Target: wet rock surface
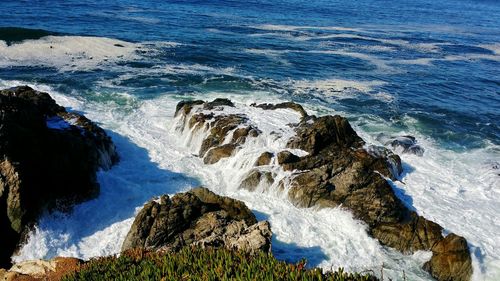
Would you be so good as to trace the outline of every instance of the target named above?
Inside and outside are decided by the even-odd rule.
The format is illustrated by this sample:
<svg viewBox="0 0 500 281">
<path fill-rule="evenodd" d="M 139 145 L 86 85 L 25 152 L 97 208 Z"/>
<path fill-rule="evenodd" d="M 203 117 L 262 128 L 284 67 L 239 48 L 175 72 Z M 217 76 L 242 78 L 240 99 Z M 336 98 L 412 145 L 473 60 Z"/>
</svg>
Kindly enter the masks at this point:
<svg viewBox="0 0 500 281">
<path fill-rule="evenodd" d="M 270 251 L 272 234 L 270 228 L 269 223 L 265 221 L 257 222 L 256 218 L 243 202 L 233 199 L 216 195 L 205 188 L 197 188 L 188 192 L 177 194 L 171 198 L 166 195 L 162 196 L 159 201 L 151 201 L 147 203 L 137 216 L 122 246 L 122 251 L 134 248 L 142 248 L 166 251 L 175 251 L 185 246 L 191 245 L 205 247 L 222 247 L 247 251 L 251 253 L 257 251 Z"/>
<path fill-rule="evenodd" d="M 387 136 L 383 134 L 377 135 L 377 140 L 382 142 L 385 146 L 389 146 L 395 151 L 399 153 L 405 153 L 414 154 L 418 156 L 423 156 L 424 152 L 425 152 L 424 148 L 419 145 L 415 137 L 409 135 L 401 136 Z"/>
<path fill-rule="evenodd" d="M 217 163 L 220 159 L 229 157 L 250 137 L 257 137 L 261 132 L 252 125 L 248 123 L 248 118 L 240 114 L 222 114 L 206 113 L 206 110 L 222 111 L 224 107 L 234 107 L 234 105 L 230 100 L 224 99 L 217 99 L 211 102 L 195 101 L 183 101 L 179 102 L 176 108 L 175 116 L 182 118 L 183 127 L 182 130 L 192 130 L 196 132 L 207 130 L 208 134 L 203 140 L 198 155 L 203 158 L 205 164 L 212 164 Z M 192 112 L 195 106 L 199 106 L 197 112 Z"/>
<path fill-rule="evenodd" d="M 73 204 L 96 197 L 99 192 L 99 186 L 96 180 L 97 169 L 109 169 L 118 159 L 114 145 L 111 140 L 101 128 L 80 114 L 67 111 L 56 103 L 49 95 L 24 86 L 0 91 L 0 227 L 2 231 L 2 246 L 0 252 L 0 266 L 8 266 L 12 254 L 25 233 L 43 211 L 55 209 L 68 210 Z"/>
<path fill-rule="evenodd" d="M 259 185 L 265 187 L 263 188 L 267 188 L 271 186 L 274 182 L 274 178 L 272 172 L 267 171 L 263 171 L 256 169 L 250 171 L 250 172 L 247 176 L 241 183 L 239 187 L 239 188 L 244 189 L 251 191 L 255 191 Z"/>
<path fill-rule="evenodd" d="M 466 240 L 462 237 L 454 234 L 450 234 L 445 238 L 433 245 L 432 249 L 433 255 L 430 261 L 425 263 L 424 268 L 431 273 L 432 276 L 439 280 L 449 280 L 464 281 L 469 280 L 472 273 L 472 267 L 468 245 Z"/>
<path fill-rule="evenodd" d="M 257 107 L 266 110 L 286 109 L 285 108 L 291 109 L 297 112 L 304 118 L 308 116 L 307 112 L 304 109 L 301 105 L 293 102 L 283 102 L 285 103 L 273 104 L 266 103 L 264 104 L 251 104 L 251 106 Z"/>
<path fill-rule="evenodd" d="M 272 160 L 274 156 L 274 154 L 270 152 L 263 152 L 257 159 L 254 165 L 257 166 L 261 166 L 270 165 Z"/>
<path fill-rule="evenodd" d="M 424 268 L 439 280 L 451 280 L 448 276 L 456 276 L 457 280 L 469 280 L 473 270 L 461 270 L 470 268 L 471 258 L 467 247 L 461 253 L 460 258 L 454 258 L 457 253 L 450 251 L 439 252 L 434 249 L 452 236 L 443 237 L 441 226 L 420 216 L 415 211 L 409 210 L 396 195 L 388 180 L 397 180 L 402 171 L 402 165 L 399 157 L 387 148 L 367 145 L 354 131 L 346 118 L 337 115 L 320 117 L 310 116 L 306 113 L 298 124 L 293 125 L 296 134 L 288 142 L 285 149 L 276 154 L 278 164 L 282 169 L 291 173 L 288 178 L 277 183 L 279 190 L 287 190 L 290 201 L 298 207 L 342 207 L 351 211 L 355 217 L 367 223 L 369 233 L 383 244 L 408 254 L 418 250 L 433 250 L 433 257 Z M 265 171 L 254 168 L 242 181 L 240 187 L 252 191 L 264 180 L 269 181 L 269 175 Z M 401 147 L 405 153 L 419 154 L 415 139 L 408 136 L 397 138 L 386 145 L 393 147 Z M 282 105 L 253 105 L 252 106 L 270 110 L 281 108 L 299 108 Z M 292 153 L 295 148 L 309 153 L 303 157 Z M 440 265 L 448 261 L 447 266 Z M 287 189 L 282 187 L 288 185 Z"/>
</svg>

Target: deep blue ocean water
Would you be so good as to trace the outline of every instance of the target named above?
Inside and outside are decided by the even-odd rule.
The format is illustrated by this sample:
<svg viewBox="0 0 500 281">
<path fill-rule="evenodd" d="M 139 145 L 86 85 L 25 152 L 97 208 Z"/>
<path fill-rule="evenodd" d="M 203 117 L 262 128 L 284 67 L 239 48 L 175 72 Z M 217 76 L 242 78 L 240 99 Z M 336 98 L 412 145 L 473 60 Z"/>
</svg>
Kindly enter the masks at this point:
<svg viewBox="0 0 500 281">
<path fill-rule="evenodd" d="M 498 280 L 500 273 L 499 233 L 500 185 L 500 0 L 330 1 L 184 1 L 76 0 L 30 1 L 0 0 L 0 87 L 28 84 L 49 92 L 62 104 L 82 111 L 106 129 L 115 142 L 122 157 L 120 164 L 108 172 L 99 174 L 101 193 L 99 199 L 81 204 L 69 216 L 45 215 L 16 259 L 21 260 L 67 255 L 83 258 L 117 253 L 133 219 L 134 210 L 155 195 L 182 191 L 199 182 L 217 192 L 243 200 L 262 219 L 270 219 L 274 234 L 273 251 L 278 258 L 293 261 L 306 257 L 311 263 L 328 269 L 338 265 L 353 270 L 378 270 L 381 261 L 385 264 L 389 275 L 398 279 L 403 268 L 411 280 L 429 280 L 429 275 L 421 270 L 425 254 L 405 256 L 384 248 L 365 234 L 363 227 L 339 210 L 317 212 L 297 209 L 271 194 L 250 194 L 229 189 L 218 183 L 225 181 L 217 169 L 199 165 L 191 154 L 177 148 L 168 136 L 174 105 L 181 98 L 229 97 L 251 102 L 294 100 L 317 114 L 337 113 L 347 116 L 362 137 L 376 144 L 378 135 L 413 135 L 425 149 L 423 157 L 401 154 L 405 171 L 400 182 L 393 184 L 397 196 L 420 214 L 441 224 L 446 232 L 455 232 L 467 238 L 473 259 L 474 280 Z M 234 172 L 235 166 L 221 167 L 225 174 Z"/>
<path fill-rule="evenodd" d="M 443 147 L 460 150 L 484 147 L 491 143 L 500 145 L 500 60 L 499 56 L 500 28 L 500 3 L 496 1 L 377 1 L 373 0 L 353 1 L 140 1 L 17 1 L 3 0 L 0 4 L 0 26 L 38 29 L 72 35 L 85 35 L 115 38 L 132 42 L 148 42 L 169 41 L 183 44 L 173 48 L 165 48 L 151 54 L 145 54 L 142 60 L 131 63 L 124 62 L 129 73 L 135 71 L 137 75 L 115 83 L 115 87 L 126 87 L 129 92 L 145 98 L 163 94 L 179 94 L 217 90 L 246 92 L 265 91 L 302 102 L 317 103 L 353 114 L 373 114 L 406 129 L 405 118 L 416 119 L 409 131 L 416 129 L 433 138 Z M 89 71 L 67 71 L 62 73 L 54 69 L 24 65 L 0 68 L 0 79 L 13 79 L 53 84 L 64 91 L 78 88 L 81 92 L 106 91 L 94 82 L 116 78 L 125 71 L 118 69 L 93 69 Z M 289 82 L 298 80 L 321 81 L 330 79 L 382 82 L 358 95 L 358 89 L 347 89 L 351 96 L 326 95 L 312 86 L 298 91 L 295 84 Z M 230 73 L 213 71 L 191 74 L 141 74 L 141 69 L 175 64 L 204 66 L 216 69 L 231 69 Z M 349 29 L 343 30 L 328 27 L 344 27 Z"/>
</svg>

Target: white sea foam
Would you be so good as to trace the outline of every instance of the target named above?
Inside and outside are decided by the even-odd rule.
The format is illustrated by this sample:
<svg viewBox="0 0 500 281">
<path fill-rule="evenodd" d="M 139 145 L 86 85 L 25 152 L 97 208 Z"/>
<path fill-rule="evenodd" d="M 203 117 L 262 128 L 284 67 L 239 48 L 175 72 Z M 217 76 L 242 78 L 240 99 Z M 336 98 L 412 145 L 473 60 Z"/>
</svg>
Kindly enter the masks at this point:
<svg viewBox="0 0 500 281">
<path fill-rule="evenodd" d="M 347 56 L 359 59 L 364 60 L 372 64 L 378 68 L 378 70 L 386 72 L 394 72 L 395 68 L 389 65 L 387 61 L 382 59 L 379 59 L 377 56 L 364 53 L 355 52 L 348 50 L 338 49 L 340 50 L 325 50 L 309 51 L 312 53 L 325 54 L 334 55 Z"/>
<path fill-rule="evenodd" d="M 249 192 L 235 188 L 227 174 L 238 174 L 250 154 L 254 152 L 281 147 L 280 140 L 259 138 L 234 158 L 223 160 L 215 165 L 207 166 L 179 139 L 179 134 L 175 129 L 173 115 L 177 99 L 165 96 L 150 100 L 128 102 L 126 110 L 116 103 L 90 103 L 61 94 L 43 85 L 31 85 L 48 92 L 61 104 L 85 112 L 87 116 L 113 132 L 112 136 L 122 158 L 120 164 L 107 172 L 100 172 L 101 194 L 97 199 L 78 205 L 70 215 L 45 215 L 38 226 L 31 234 L 28 242 L 14 259 L 18 261 L 34 258 L 46 258 L 58 255 L 67 255 L 83 258 L 117 253 L 136 212 L 144 202 L 156 195 L 184 191 L 200 182 L 216 192 L 243 200 L 256 214 L 258 218 L 270 220 L 274 234 L 273 251 L 278 258 L 292 260 L 306 257 L 311 265 L 318 265 L 326 269 L 342 266 L 355 271 L 371 269 L 378 273 L 383 262 L 385 278 L 401 279 L 403 269 L 409 280 L 430 280 L 429 275 L 421 270 L 422 263 L 429 258 L 429 252 L 420 252 L 410 257 L 380 246 L 378 242 L 367 235 L 365 225 L 353 219 L 349 212 L 339 209 L 312 210 L 295 208 L 284 198 L 275 193 Z M 494 169 L 499 148 L 482 149 L 461 154 L 437 148 L 432 141 L 417 134 L 418 141 L 427 150 L 422 158 L 404 153 L 405 175 L 401 180 L 407 184 L 394 183 L 398 195 L 422 215 L 443 225 L 447 231 L 466 236 L 473 253 L 474 280 L 497 280 L 500 273 L 500 255 L 496 249 L 499 244 L 500 225 L 495 215 L 500 207 L 498 202 L 499 194 L 498 176 Z M 242 105 L 267 97 L 265 101 L 276 102 L 276 98 L 263 93 L 255 96 L 234 94 L 226 95 L 237 103 L 236 110 L 246 110 L 266 132 L 286 127 L 286 123 L 297 121 L 298 115 L 286 110 L 264 112 L 256 108 L 248 108 Z M 352 123 L 358 132 L 369 142 L 377 143 L 374 137 L 379 132 L 394 131 L 388 122 L 374 118 Z M 0 81 L 1 86 L 16 86 L 24 82 Z M 202 98 L 211 99 L 219 94 L 212 93 Z M 400 134 L 416 133 L 412 131 Z"/>
<path fill-rule="evenodd" d="M 316 29 L 325 30 L 346 31 L 355 31 L 359 32 L 363 30 L 360 28 L 355 28 L 336 26 L 301 26 L 285 25 L 265 24 L 261 24 L 263 25 L 258 25 L 252 26 L 250 27 L 262 30 L 277 31 L 295 31 L 299 30 Z"/>
<path fill-rule="evenodd" d="M 483 60 L 500 61 L 500 55 L 496 54 L 465 54 L 461 55 L 449 55 L 442 59 L 440 60 L 449 61 L 468 61 Z"/>
<path fill-rule="evenodd" d="M 36 40 L 27 40 L 8 46 L 4 41 L 0 41 L 0 67 L 21 66 L 37 66 L 54 67 L 59 69 L 68 71 L 75 70 L 89 70 L 98 68 L 108 64 L 123 61 L 129 61 L 139 58 L 136 51 L 142 48 L 141 44 L 136 44 L 114 39 L 98 37 L 72 36 L 47 36 Z"/>
<path fill-rule="evenodd" d="M 376 80 L 370 81 L 362 81 L 339 79 L 326 79 L 322 80 L 290 80 L 287 84 L 290 88 L 294 89 L 295 94 L 303 95 L 306 94 L 321 95 L 322 97 L 326 97 L 349 98 L 358 93 L 368 93 L 374 90 L 374 88 L 384 85 L 385 82 Z"/>
<path fill-rule="evenodd" d="M 452 232 L 464 236 L 468 241 L 473 259 L 474 273 L 473 280 L 498 280 L 500 276 L 500 253 L 497 248 L 500 243 L 500 221 L 495 214 L 500 207 L 500 174 L 496 162 L 500 155 L 500 146 L 491 144 L 484 148 L 467 151 L 461 153 L 437 148 L 433 140 L 419 134 L 416 129 L 419 125 L 416 120 L 406 120 L 404 123 L 415 129 L 405 132 L 393 132 L 397 135 L 412 135 L 416 136 L 421 146 L 426 149 L 423 157 L 410 154 L 400 154 L 405 167 L 405 173 L 400 182 L 394 183 L 397 193 L 407 204 L 415 208 L 418 213 L 444 227 L 446 233 Z M 369 133 L 354 125 L 363 138 L 373 143 L 377 143 L 374 137 L 381 133 L 388 133 L 388 124 L 382 120 L 367 120 L 363 118 L 358 121 Z"/>
<path fill-rule="evenodd" d="M 416 59 L 398 60 L 394 61 L 399 64 L 416 65 L 429 66 L 433 64 L 431 63 L 437 59 L 434 58 L 420 58 Z"/>
<path fill-rule="evenodd" d="M 493 44 L 487 44 L 479 45 L 479 47 L 489 50 L 495 53 L 496 55 L 500 55 L 500 43 L 495 43 Z"/>
</svg>

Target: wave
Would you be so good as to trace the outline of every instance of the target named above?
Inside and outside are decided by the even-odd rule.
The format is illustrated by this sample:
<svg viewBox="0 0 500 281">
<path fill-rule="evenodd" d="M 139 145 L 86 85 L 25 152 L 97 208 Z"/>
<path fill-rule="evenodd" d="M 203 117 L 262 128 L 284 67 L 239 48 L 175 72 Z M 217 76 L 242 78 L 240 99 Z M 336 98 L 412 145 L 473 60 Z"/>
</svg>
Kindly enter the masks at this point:
<svg viewBox="0 0 500 281">
<path fill-rule="evenodd" d="M 62 71 L 73 71 L 82 70 L 86 71 L 96 69 L 119 62 L 135 60 L 141 58 L 137 51 L 146 51 L 147 47 L 142 44 L 132 43 L 120 40 L 100 37 L 80 36 L 58 36 L 48 35 L 35 40 L 26 40 L 10 45 L 5 41 L 0 41 L 0 67 L 24 66 L 33 67 L 52 67 Z"/>
<path fill-rule="evenodd" d="M 266 24 L 262 24 L 260 25 L 249 26 L 252 28 L 263 30 L 276 31 L 293 31 L 302 30 L 313 29 L 326 30 L 345 31 L 349 31 L 360 32 L 364 30 L 360 28 L 356 28 L 337 26 L 302 26 L 286 25 Z"/>
</svg>

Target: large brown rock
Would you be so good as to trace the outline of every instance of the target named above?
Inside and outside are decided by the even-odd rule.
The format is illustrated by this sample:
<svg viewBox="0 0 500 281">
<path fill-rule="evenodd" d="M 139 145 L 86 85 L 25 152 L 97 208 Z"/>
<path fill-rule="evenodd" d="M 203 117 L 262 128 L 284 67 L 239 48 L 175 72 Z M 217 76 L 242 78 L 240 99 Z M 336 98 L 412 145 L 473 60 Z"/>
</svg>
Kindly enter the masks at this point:
<svg viewBox="0 0 500 281">
<path fill-rule="evenodd" d="M 229 143 L 231 144 L 226 144 L 215 147 L 207 151 L 203 160 L 205 164 L 213 164 L 224 158 L 230 157 L 234 152 L 237 148 L 238 146 L 235 144 Z"/>
<path fill-rule="evenodd" d="M 159 249 L 157 250 L 175 251 L 186 245 L 195 245 L 205 247 L 222 247 L 233 248 L 250 252 L 261 251 L 270 252 L 272 234 L 268 222 L 257 222 L 256 218 L 243 202 L 227 197 L 219 196 L 205 188 L 197 188 L 188 192 L 177 194 L 171 198 L 165 195 L 160 198 L 160 202 L 152 201 L 147 203 L 137 216 L 122 246 L 122 251 L 134 248 Z"/>
<path fill-rule="evenodd" d="M 95 197 L 99 194 L 99 186 L 96 180 L 96 171 L 101 168 L 108 169 L 118 160 L 113 143 L 103 130 L 82 115 L 67 111 L 56 103 L 47 93 L 42 93 L 25 86 L 0 91 L 0 227 L 2 231 L 2 246 L 0 250 L 0 265 L 5 266 L 10 263 L 10 257 L 30 225 L 34 223 L 41 212 L 55 208 L 65 210 L 75 203 Z"/>
<path fill-rule="evenodd" d="M 435 244 L 432 248 L 433 255 L 430 261 L 426 262 L 423 268 L 431 273 L 432 276 L 439 280 L 452 281 L 465 281 L 470 280 L 473 272 L 469 249 L 466 240 L 462 237 L 454 234 L 450 234 L 444 239 Z"/>
</svg>

